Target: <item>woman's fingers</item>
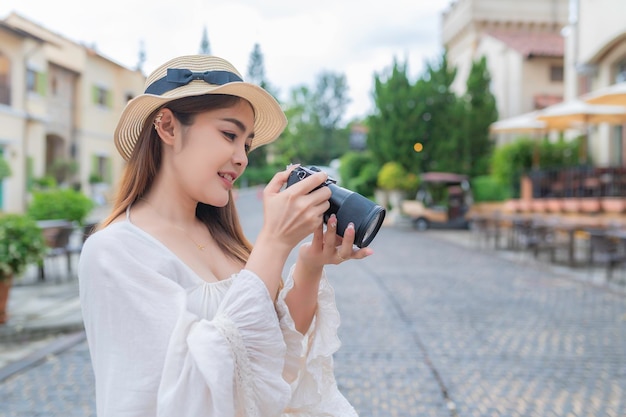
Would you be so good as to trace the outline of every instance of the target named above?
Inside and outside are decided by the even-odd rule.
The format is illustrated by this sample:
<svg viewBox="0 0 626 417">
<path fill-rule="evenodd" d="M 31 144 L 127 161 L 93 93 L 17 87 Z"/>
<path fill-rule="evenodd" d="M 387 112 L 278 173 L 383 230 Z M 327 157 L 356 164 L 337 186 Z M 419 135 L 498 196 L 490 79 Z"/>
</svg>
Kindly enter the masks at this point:
<svg viewBox="0 0 626 417">
<path fill-rule="evenodd" d="M 336 256 L 339 260 L 341 262 L 351 259 L 360 259 L 364 258 L 373 254 L 373 249 L 367 248 L 355 249 L 354 244 L 355 235 L 356 233 L 354 225 L 351 221 L 344 231 L 343 238 L 340 245 L 336 247 Z"/>
<path fill-rule="evenodd" d="M 274 175 L 270 181 L 266 186 L 264 190 L 264 193 L 274 194 L 279 192 L 287 181 L 290 174 L 298 165 L 294 165 L 293 166 L 289 166 L 286 170 L 278 172 Z"/>
<path fill-rule="evenodd" d="M 322 189 L 327 189 L 330 197 L 330 190 L 326 187 L 319 187 L 324 183 L 328 177 L 327 173 L 321 172 L 317 172 L 291 185 L 288 189 L 292 192 L 300 194 L 306 194 L 313 193 Z"/>
<path fill-rule="evenodd" d="M 314 230 L 313 234 L 312 245 L 317 248 L 322 248 L 324 244 L 324 238 L 325 240 L 323 224 L 320 222 L 319 226 Z"/>
<path fill-rule="evenodd" d="M 264 189 L 263 194 L 264 215 L 265 217 L 264 230 L 276 238 L 293 245 L 321 227 L 323 223 L 323 215 L 330 206 L 329 199 L 332 193 L 328 187 L 321 186 L 328 176 L 322 172 L 311 175 L 282 190 L 295 166 L 276 174 Z"/>
</svg>

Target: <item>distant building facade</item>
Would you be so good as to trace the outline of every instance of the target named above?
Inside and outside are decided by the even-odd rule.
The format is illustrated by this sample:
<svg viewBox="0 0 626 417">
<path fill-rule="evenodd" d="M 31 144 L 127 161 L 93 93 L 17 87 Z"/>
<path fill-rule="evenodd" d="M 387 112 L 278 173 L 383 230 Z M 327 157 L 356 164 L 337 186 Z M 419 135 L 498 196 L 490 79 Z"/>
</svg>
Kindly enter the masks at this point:
<svg viewBox="0 0 626 417">
<path fill-rule="evenodd" d="M 126 102 L 143 91 L 145 77 L 141 72 L 129 69 L 99 54 L 95 50 L 67 39 L 38 25 L 19 15 L 12 13 L 0 22 L 0 136 L 0 152 L 9 163 L 13 174 L 0 185 L 0 212 L 22 212 L 26 209 L 33 182 L 47 175 L 53 176 L 66 185 L 78 187 L 88 195 L 96 190 L 110 190 L 119 178 L 124 162 L 118 154 L 113 143 L 113 131 Z"/>
<path fill-rule="evenodd" d="M 500 120 L 538 110 L 563 100 L 571 100 L 598 89 L 626 80 L 626 0 L 455 0 L 442 15 L 442 42 L 447 51 L 450 64 L 456 66 L 458 72 L 453 88 L 458 93 L 463 93 L 472 61 L 482 56 L 487 57 L 492 80 L 492 93 L 496 96 Z M 626 161 L 626 132 L 623 126 L 602 125 L 589 127 L 589 152 L 595 165 L 624 165 Z M 571 131 L 568 136 L 579 135 L 581 131 Z M 499 135 L 500 139 L 508 139 L 507 135 Z"/>
<path fill-rule="evenodd" d="M 565 99 L 573 99 L 602 88 L 626 81 L 626 2 L 622 0 L 570 0 L 570 22 L 563 32 L 566 44 Z M 604 124 L 593 127 L 590 133 L 589 148 L 597 164 L 604 165 L 623 166 L 626 162 L 626 131 L 623 126 L 612 126 Z"/>
<path fill-rule="evenodd" d="M 497 99 L 498 112 L 501 119 L 543 108 L 563 100 L 564 91 L 564 41 L 560 33 L 568 20 L 568 0 L 456 0 L 442 16 L 442 42 L 447 51 L 449 63 L 457 68 L 457 75 L 453 88 L 458 93 L 465 93 L 465 86 L 473 61 L 485 55 L 492 79 L 492 92 Z"/>
</svg>

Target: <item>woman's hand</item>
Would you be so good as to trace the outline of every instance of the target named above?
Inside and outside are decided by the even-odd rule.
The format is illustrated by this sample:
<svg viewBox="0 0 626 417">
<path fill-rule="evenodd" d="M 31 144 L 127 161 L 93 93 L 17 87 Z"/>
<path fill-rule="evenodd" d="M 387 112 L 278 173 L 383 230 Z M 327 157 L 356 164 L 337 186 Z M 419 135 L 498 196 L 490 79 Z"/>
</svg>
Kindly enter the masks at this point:
<svg viewBox="0 0 626 417">
<path fill-rule="evenodd" d="M 329 199 L 332 191 L 327 187 L 321 187 L 312 191 L 327 179 L 327 174 L 320 172 L 310 176 L 281 191 L 288 179 L 290 172 L 296 167 L 292 167 L 275 175 L 263 191 L 264 224 L 259 234 L 245 267 L 258 275 L 267 285 L 270 295 L 275 299 L 279 287 L 282 280 L 281 276 L 284 265 L 292 249 L 303 239 L 315 231 L 323 227 L 323 215 L 330 207 Z"/>
<path fill-rule="evenodd" d="M 330 206 L 329 200 L 331 195 L 329 187 L 321 187 L 312 192 L 327 179 L 327 174 L 322 172 L 317 173 L 306 178 L 281 191 L 291 172 L 297 166 L 293 166 L 284 171 L 277 173 L 265 188 L 263 194 L 264 222 L 261 234 L 265 238 L 271 239 L 278 244 L 283 244 L 291 249 L 303 239 L 312 233 L 323 224 L 323 215 Z"/>
<path fill-rule="evenodd" d="M 354 225 L 350 224 L 346 229 L 342 238 L 336 234 L 337 222 L 335 215 L 330 215 L 325 232 L 322 224 L 315 230 L 312 241 L 304 244 L 300 247 L 298 260 L 293 274 L 294 286 L 286 296 L 285 301 L 289 309 L 297 330 L 302 334 L 306 333 L 311 324 L 317 308 L 318 290 L 324 264 L 338 264 L 349 259 L 361 259 L 374 253 L 370 248 L 353 249 L 355 235 Z"/>
<path fill-rule="evenodd" d="M 322 226 L 318 227 L 315 231 L 311 242 L 303 244 L 300 248 L 299 255 L 299 260 L 308 269 L 316 268 L 320 269 L 327 264 L 339 264 L 350 259 L 361 259 L 373 254 L 373 250 L 369 248 L 365 248 L 357 249 L 354 247 L 355 231 L 353 223 L 350 223 L 346 229 L 343 238 L 336 234 L 337 222 L 336 216 L 333 213 L 328 220 L 325 232 Z"/>
</svg>

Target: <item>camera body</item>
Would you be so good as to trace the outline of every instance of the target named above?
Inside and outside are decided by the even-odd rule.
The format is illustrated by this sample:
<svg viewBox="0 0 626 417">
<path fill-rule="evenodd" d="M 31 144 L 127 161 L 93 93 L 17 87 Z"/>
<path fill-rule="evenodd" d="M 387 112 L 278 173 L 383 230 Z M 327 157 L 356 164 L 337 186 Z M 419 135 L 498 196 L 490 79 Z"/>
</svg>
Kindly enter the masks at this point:
<svg viewBox="0 0 626 417">
<path fill-rule="evenodd" d="M 321 171 L 318 167 L 312 166 L 308 168 L 300 166 L 298 166 L 289 175 L 287 183 L 287 187 L 288 187 L 316 173 Z M 317 187 L 312 191 L 316 190 L 324 186 L 328 186 L 335 183 L 336 185 L 337 181 L 329 176 L 324 183 Z"/>
<path fill-rule="evenodd" d="M 324 186 L 329 187 L 331 191 L 330 207 L 324 214 L 324 222 L 326 223 L 331 214 L 335 214 L 337 218 L 337 234 L 343 237 L 345 230 L 350 222 L 353 222 L 355 227 L 355 237 L 354 244 L 360 248 L 365 247 L 370 244 L 382 225 L 386 213 L 385 209 L 359 194 L 341 187 L 337 185 L 335 179 L 328 177 L 324 182 L 314 189 L 312 191 Z M 290 173 L 287 183 L 287 188 L 320 171 L 319 168 L 312 166 L 308 168 L 299 166 Z"/>
</svg>

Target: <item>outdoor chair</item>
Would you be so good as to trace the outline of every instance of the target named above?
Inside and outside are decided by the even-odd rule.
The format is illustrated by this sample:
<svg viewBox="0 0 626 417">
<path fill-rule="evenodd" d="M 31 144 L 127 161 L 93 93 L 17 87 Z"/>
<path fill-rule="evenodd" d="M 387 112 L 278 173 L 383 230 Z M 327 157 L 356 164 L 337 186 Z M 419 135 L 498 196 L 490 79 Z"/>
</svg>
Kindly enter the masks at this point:
<svg viewBox="0 0 626 417">
<path fill-rule="evenodd" d="M 590 274 L 594 266 L 600 265 L 605 267 L 606 271 L 606 278 L 607 282 L 612 280 L 614 270 L 619 267 L 626 265 L 626 252 L 620 240 L 611 236 L 607 235 L 606 231 L 602 230 L 589 230 L 589 236 L 588 259 L 587 261 Z"/>
<path fill-rule="evenodd" d="M 485 215 L 483 216 L 476 216 L 471 219 L 470 226 L 473 236 L 479 247 L 488 247 L 491 241 L 495 242 L 493 247 L 497 248 L 499 231 L 497 222 L 498 221 L 495 215 Z"/>
<path fill-rule="evenodd" d="M 557 262 L 557 252 L 562 249 L 565 250 L 568 244 L 567 240 L 563 239 L 552 221 L 525 219 L 516 222 L 514 229 L 515 236 L 514 237 L 515 248 L 530 252 L 536 260 L 542 253 L 547 253 L 551 262 Z"/>
<path fill-rule="evenodd" d="M 73 225 L 69 222 L 65 223 L 43 228 L 43 234 L 48 248 L 44 259 L 39 266 L 39 281 L 45 281 L 46 277 L 46 263 L 50 264 L 50 260 L 55 260 L 61 256 L 65 256 L 66 262 L 67 274 L 71 273 L 71 259 L 69 250 L 70 244 L 70 238 L 75 230 Z"/>
<path fill-rule="evenodd" d="M 75 254 L 79 255 L 82 250 L 84 244 L 88 237 L 94 232 L 96 228 L 98 223 L 87 223 L 81 228 L 80 232 L 80 236 L 77 236 L 77 239 L 72 239 L 67 247 L 68 257 L 70 257 Z M 68 260 L 68 269 L 71 262 L 71 260 Z"/>
</svg>

